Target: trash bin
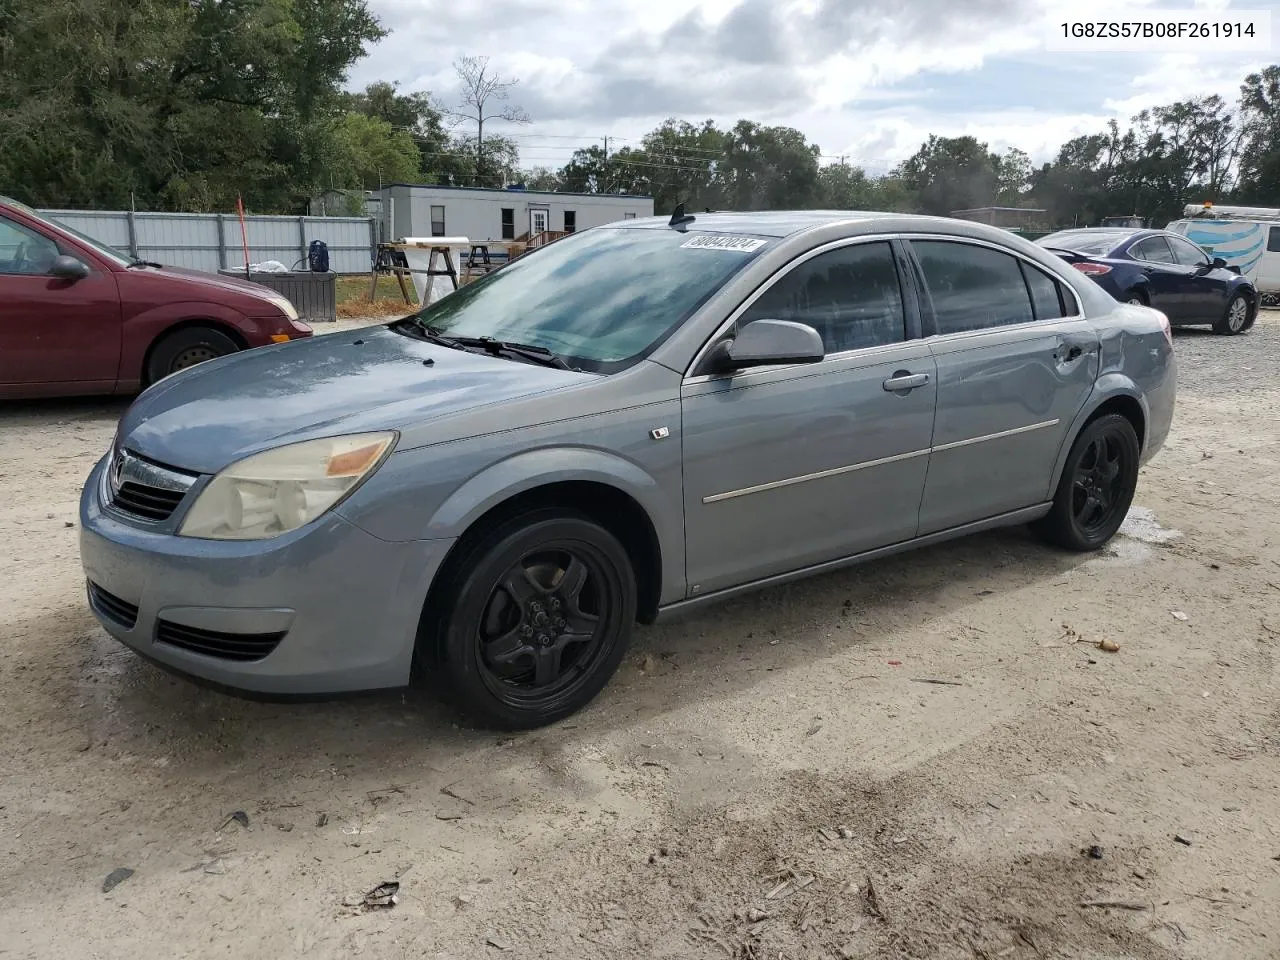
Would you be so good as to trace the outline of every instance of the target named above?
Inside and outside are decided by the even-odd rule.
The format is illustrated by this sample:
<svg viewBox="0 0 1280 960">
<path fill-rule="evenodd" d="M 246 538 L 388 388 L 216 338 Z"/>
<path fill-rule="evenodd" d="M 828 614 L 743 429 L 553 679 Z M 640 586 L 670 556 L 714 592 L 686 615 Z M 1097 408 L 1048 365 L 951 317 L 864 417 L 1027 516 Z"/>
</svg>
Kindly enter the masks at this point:
<svg viewBox="0 0 1280 960">
<path fill-rule="evenodd" d="M 301 319 L 309 321 L 336 321 L 336 274 L 332 272 L 313 272 L 305 271 L 271 272 L 249 272 L 247 279 L 264 286 L 284 296 L 293 304 Z M 219 275 L 246 279 L 246 272 L 242 269 L 219 269 Z"/>
</svg>

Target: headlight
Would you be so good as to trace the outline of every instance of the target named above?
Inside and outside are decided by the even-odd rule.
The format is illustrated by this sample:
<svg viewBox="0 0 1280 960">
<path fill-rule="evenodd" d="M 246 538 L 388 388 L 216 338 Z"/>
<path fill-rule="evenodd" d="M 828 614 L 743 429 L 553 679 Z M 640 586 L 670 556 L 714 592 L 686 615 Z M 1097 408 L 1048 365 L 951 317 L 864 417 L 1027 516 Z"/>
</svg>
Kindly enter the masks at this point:
<svg viewBox="0 0 1280 960">
<path fill-rule="evenodd" d="M 301 442 L 254 455 L 224 469 L 201 491 L 178 532 L 182 536 L 226 540 L 270 539 L 316 519 L 347 496 L 380 465 L 397 438 L 392 432 L 351 435 Z"/>
</svg>

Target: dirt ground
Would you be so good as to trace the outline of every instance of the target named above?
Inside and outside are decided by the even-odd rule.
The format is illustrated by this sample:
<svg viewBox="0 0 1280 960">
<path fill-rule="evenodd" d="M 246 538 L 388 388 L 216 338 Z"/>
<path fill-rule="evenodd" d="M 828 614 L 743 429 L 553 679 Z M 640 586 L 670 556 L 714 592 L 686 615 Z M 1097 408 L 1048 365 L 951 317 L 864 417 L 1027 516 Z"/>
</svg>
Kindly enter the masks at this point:
<svg viewBox="0 0 1280 960">
<path fill-rule="evenodd" d="M 587 711 L 555 727 L 511 738 L 459 727 L 444 709 L 406 694 L 290 706 L 250 703 L 197 689 L 149 667 L 104 634 L 86 610 L 77 552 L 76 505 L 81 481 L 108 444 L 124 402 L 85 401 L 9 404 L 0 415 L 0 954 L 9 957 L 750 958 L 1079 958 L 1274 958 L 1280 955 L 1280 546 L 1280 378 L 1280 313 L 1238 339 L 1179 334 L 1180 396 L 1173 436 L 1144 474 L 1125 535 L 1096 557 L 1068 556 L 1042 547 L 1021 530 L 986 535 L 742 599 L 679 624 L 641 630 L 617 678 Z M 401 884 L 395 906 L 364 910 L 360 898 L 387 880 Z M 103 881 L 119 867 L 136 871 L 107 894 Z"/>
</svg>

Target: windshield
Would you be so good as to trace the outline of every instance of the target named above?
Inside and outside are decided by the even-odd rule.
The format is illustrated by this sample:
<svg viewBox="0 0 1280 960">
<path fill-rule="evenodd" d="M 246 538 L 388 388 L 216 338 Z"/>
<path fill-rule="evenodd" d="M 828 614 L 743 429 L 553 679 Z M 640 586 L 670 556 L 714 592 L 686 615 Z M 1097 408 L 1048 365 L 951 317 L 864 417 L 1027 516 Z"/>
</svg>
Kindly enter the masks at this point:
<svg viewBox="0 0 1280 960">
<path fill-rule="evenodd" d="M 546 348 L 583 370 L 605 373 L 617 371 L 643 358 L 770 242 L 763 238 L 703 234 L 666 229 L 605 228 L 567 236 L 445 296 L 416 315 L 420 323 L 443 335 L 453 337 L 485 337 Z"/>
<path fill-rule="evenodd" d="M 1096 256 L 1108 254 L 1127 239 L 1132 234 L 1124 232 L 1114 232 L 1098 233 L 1078 231 L 1066 231 L 1043 237 L 1037 242 L 1044 247 L 1063 249 Z"/>
<path fill-rule="evenodd" d="M 58 220 L 39 213 L 26 205 L 16 201 L 7 201 L 12 206 L 23 211 L 27 215 L 70 235 L 99 253 L 123 266 L 133 262 L 134 258 L 128 254 L 106 244 L 70 227 Z"/>
</svg>

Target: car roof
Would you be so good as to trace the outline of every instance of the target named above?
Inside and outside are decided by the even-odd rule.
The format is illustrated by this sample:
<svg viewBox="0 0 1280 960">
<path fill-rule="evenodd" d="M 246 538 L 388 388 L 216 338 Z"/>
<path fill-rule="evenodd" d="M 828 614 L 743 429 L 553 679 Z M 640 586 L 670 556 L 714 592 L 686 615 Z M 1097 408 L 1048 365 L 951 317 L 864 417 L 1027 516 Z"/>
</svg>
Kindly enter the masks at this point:
<svg viewBox="0 0 1280 960">
<path fill-rule="evenodd" d="M 729 234 L 748 234 L 781 238 L 809 229 L 826 225 L 854 221 L 870 221 L 881 219 L 935 221 L 942 225 L 953 221 L 948 218 L 924 216 L 890 212 L 815 210 L 791 211 L 689 212 L 695 219 L 688 224 L 691 230 Z M 650 229 L 669 226 L 670 215 L 612 222 L 607 226 L 633 229 Z"/>
<path fill-rule="evenodd" d="M 1084 227 L 1080 228 L 1068 228 L 1057 231 L 1040 239 L 1046 239 L 1050 237 L 1065 235 L 1080 235 L 1100 238 L 1108 236 L 1114 236 L 1121 239 L 1128 239 L 1143 234 L 1156 233 L 1161 232 L 1142 228 L 1110 227 Z"/>
</svg>

